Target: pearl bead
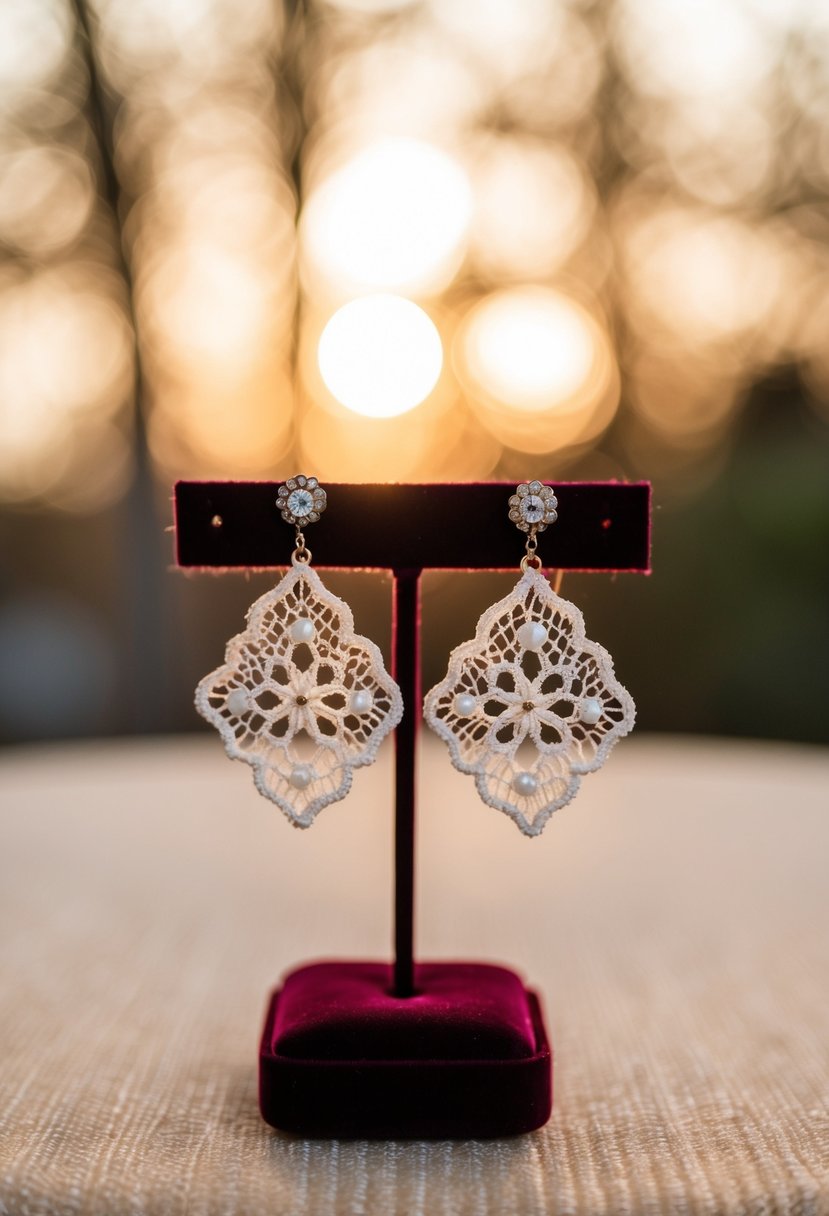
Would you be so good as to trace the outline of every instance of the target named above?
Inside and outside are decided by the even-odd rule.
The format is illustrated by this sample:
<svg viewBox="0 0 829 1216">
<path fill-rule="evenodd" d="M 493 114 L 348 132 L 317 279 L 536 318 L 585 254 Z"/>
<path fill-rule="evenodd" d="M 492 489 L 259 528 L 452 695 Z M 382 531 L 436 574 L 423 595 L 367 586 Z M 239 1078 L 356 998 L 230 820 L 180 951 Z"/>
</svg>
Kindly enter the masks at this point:
<svg viewBox="0 0 829 1216">
<path fill-rule="evenodd" d="M 518 640 L 522 647 L 530 651 L 536 651 L 540 649 L 548 639 L 548 630 L 539 622 L 532 621 L 527 622 L 518 629 L 517 634 Z"/>
<path fill-rule="evenodd" d="M 580 710 L 580 719 L 584 724 L 592 725 L 598 722 L 602 715 L 603 709 L 601 702 L 595 698 L 587 698 L 582 704 Z"/>
<path fill-rule="evenodd" d="M 356 689 L 351 693 L 349 709 L 356 714 L 362 714 L 368 712 L 373 707 L 374 701 L 371 691 L 364 689 Z"/>
<path fill-rule="evenodd" d="M 477 706 L 477 700 L 473 695 L 466 693 L 459 693 L 454 700 L 454 709 L 457 714 L 462 717 L 469 717 L 475 710 Z"/>
<path fill-rule="evenodd" d="M 313 779 L 313 775 L 310 769 L 307 765 L 296 765 L 292 771 L 289 777 L 290 784 L 298 790 L 304 790 L 310 785 Z"/>
<path fill-rule="evenodd" d="M 515 774 L 512 782 L 513 788 L 520 796 L 530 796 L 536 792 L 538 784 L 536 778 L 529 772 L 523 771 Z"/>
<path fill-rule="evenodd" d="M 315 637 L 315 628 L 314 624 L 310 619 L 304 618 L 299 618 L 290 625 L 290 636 L 295 643 L 308 643 Z"/>
<path fill-rule="evenodd" d="M 242 688 L 235 688 L 228 694 L 225 704 L 230 713 L 234 715 L 239 715 L 247 711 L 250 707 L 250 701 L 249 696 L 246 690 Z"/>
</svg>

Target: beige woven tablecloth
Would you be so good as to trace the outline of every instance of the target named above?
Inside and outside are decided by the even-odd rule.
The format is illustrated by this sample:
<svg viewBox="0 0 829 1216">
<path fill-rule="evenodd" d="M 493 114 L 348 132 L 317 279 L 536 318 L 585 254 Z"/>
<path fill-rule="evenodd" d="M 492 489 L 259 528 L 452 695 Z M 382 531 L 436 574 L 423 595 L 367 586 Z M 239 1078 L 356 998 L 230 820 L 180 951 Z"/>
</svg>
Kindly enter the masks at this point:
<svg viewBox="0 0 829 1216">
<path fill-rule="evenodd" d="M 829 894 L 829 755 L 783 746 L 636 739 L 624 743 L 537 841 L 522 838 L 507 818 L 477 803 L 471 781 L 453 773 L 441 749 L 425 747 L 419 863 L 421 955 L 488 958 L 515 965 L 543 994 L 556 1051 L 556 1104 L 550 1125 L 536 1134 L 488 1143 L 315 1142 L 281 1136 L 261 1123 L 256 1104 L 256 1050 L 267 990 L 288 966 L 322 956 L 387 957 L 390 934 L 389 759 L 358 775 L 350 800 L 325 810 L 311 832 L 297 832 L 253 792 L 249 771 L 226 760 L 216 739 L 23 750 L 0 757 L 0 1213 L 163 1213 L 387 1213 L 465 1216 L 552 1213 L 829 1213 Z"/>
</svg>

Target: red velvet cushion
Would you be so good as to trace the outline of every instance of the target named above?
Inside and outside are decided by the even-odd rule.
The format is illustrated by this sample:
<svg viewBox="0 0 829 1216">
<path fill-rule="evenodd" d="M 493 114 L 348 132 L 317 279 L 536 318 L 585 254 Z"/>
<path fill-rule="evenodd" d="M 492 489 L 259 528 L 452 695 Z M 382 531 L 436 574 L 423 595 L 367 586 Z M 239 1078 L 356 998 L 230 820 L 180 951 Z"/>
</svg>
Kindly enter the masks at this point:
<svg viewBox="0 0 829 1216">
<path fill-rule="evenodd" d="M 534 1056 L 537 1047 L 525 990 L 516 973 L 501 967 L 480 963 L 421 964 L 416 967 L 417 996 L 401 999 L 391 995 L 391 966 L 376 962 L 324 962 L 303 967 L 285 977 L 273 1028 L 272 1047 L 274 1053 L 291 1058 L 341 1060 L 376 1059 L 517 1059 Z"/>
<path fill-rule="evenodd" d="M 511 970 L 486 964 L 461 962 L 419 963 L 414 971 L 418 994 L 407 999 L 391 996 L 392 968 L 385 963 L 341 961 L 307 965 L 287 976 L 282 989 L 272 994 L 260 1049 L 260 1108 L 266 1121 L 282 1131 L 317 1137 L 481 1137 L 511 1135 L 539 1128 L 549 1117 L 552 1099 L 552 1057 L 538 1001 Z"/>
</svg>

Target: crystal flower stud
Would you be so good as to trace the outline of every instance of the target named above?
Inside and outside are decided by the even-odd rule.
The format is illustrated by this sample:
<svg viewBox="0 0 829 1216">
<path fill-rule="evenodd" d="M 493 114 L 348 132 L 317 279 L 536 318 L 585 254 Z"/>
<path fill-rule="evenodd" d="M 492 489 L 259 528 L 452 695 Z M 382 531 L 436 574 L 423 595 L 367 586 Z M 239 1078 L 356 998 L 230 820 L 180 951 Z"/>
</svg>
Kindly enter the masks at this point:
<svg viewBox="0 0 829 1216">
<path fill-rule="evenodd" d="M 558 518 L 557 511 L 558 502 L 552 488 L 538 481 L 521 483 L 509 500 L 509 518 L 520 530 L 528 532 L 532 529 L 536 532 L 542 532 Z"/>
<path fill-rule="evenodd" d="M 317 522 L 327 506 L 326 492 L 319 484 L 317 478 L 298 475 L 289 479 L 278 488 L 277 504 L 284 520 L 300 528 L 310 522 Z"/>
</svg>

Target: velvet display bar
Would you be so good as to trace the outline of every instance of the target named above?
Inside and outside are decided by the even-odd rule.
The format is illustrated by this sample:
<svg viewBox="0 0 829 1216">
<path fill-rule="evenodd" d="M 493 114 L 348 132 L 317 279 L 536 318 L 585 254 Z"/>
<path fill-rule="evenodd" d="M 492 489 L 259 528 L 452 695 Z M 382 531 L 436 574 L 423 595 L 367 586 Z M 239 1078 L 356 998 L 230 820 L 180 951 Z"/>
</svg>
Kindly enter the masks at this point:
<svg viewBox="0 0 829 1216">
<path fill-rule="evenodd" d="M 315 568 L 391 568 L 394 578 L 393 670 L 406 707 L 395 735 L 395 954 L 394 964 L 348 960 L 311 964 L 293 971 L 270 997 L 258 1058 L 260 1107 L 264 1119 L 281 1130 L 309 1136 L 396 1138 L 500 1136 L 530 1131 L 545 1124 L 552 1105 L 552 1055 L 537 996 L 508 968 L 473 962 L 415 962 L 414 905 L 416 739 L 420 717 L 419 579 L 423 569 L 518 569 L 524 540 L 507 517 L 507 500 L 515 484 L 350 485 L 325 483 L 331 508 L 307 536 Z M 279 482 L 179 482 L 174 489 L 178 566 L 191 570 L 261 569 L 286 566 L 291 540 L 276 503 Z M 648 573 L 650 557 L 650 484 L 555 483 L 561 522 L 546 532 L 539 550 L 546 568 Z"/>
<path fill-rule="evenodd" d="M 330 506 L 320 524 L 307 529 L 316 567 L 344 568 L 516 570 L 522 551 L 521 539 L 507 517 L 506 498 L 515 491 L 514 483 L 367 485 L 325 483 Z M 174 489 L 178 566 L 191 569 L 259 569 L 286 566 L 290 549 L 275 501 L 279 482 L 179 482 Z M 545 532 L 539 551 L 546 567 L 573 570 L 647 573 L 650 559 L 650 483 L 557 483 L 559 522 Z"/>
</svg>

